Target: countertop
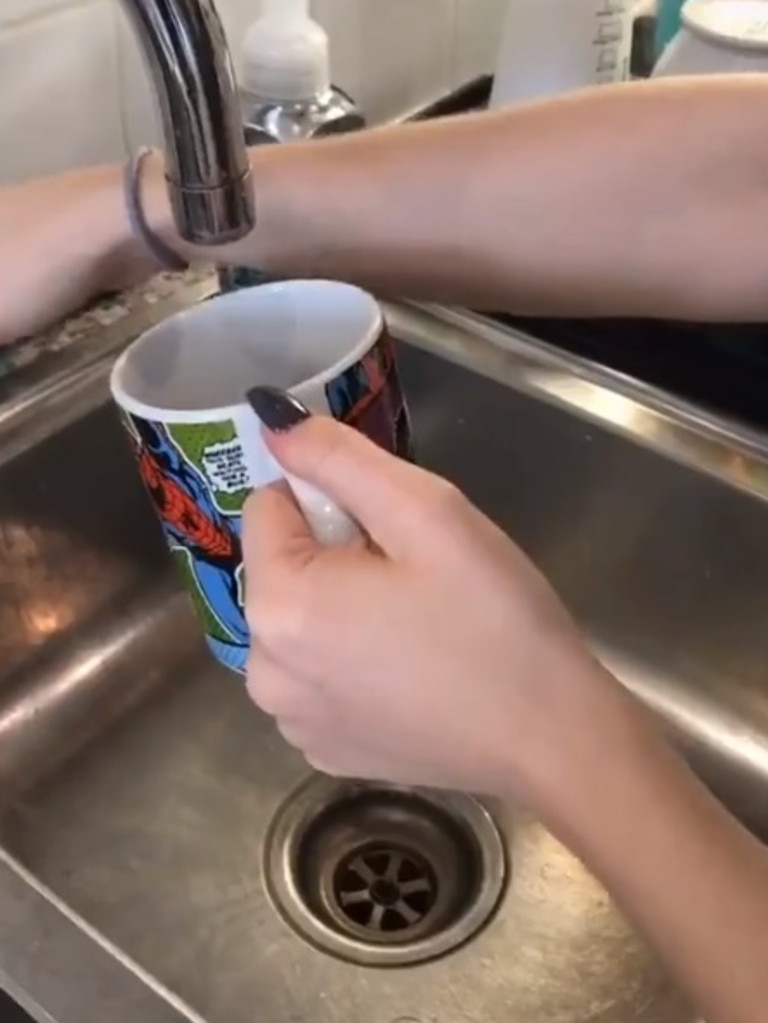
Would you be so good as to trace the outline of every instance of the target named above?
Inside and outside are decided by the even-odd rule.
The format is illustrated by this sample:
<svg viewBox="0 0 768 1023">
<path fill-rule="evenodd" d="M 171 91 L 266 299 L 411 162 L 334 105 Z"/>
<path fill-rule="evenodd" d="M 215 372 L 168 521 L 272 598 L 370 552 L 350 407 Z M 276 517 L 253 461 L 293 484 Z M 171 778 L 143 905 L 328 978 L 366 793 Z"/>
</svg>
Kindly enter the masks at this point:
<svg viewBox="0 0 768 1023">
<path fill-rule="evenodd" d="M 144 284 L 121 292 L 103 296 L 87 307 L 40 335 L 26 338 L 0 351 L 0 379 L 74 346 L 96 342 L 105 329 L 146 308 L 173 297 L 178 292 L 212 277 L 213 271 L 210 266 L 201 266 L 179 274 L 163 273 L 157 275 Z"/>
</svg>

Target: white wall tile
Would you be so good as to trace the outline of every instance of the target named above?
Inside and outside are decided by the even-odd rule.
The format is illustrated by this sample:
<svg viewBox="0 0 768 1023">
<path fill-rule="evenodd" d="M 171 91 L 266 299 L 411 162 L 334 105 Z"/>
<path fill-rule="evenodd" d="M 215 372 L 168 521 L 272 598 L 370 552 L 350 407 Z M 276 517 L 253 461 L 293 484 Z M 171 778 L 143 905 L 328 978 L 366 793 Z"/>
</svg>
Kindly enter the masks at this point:
<svg viewBox="0 0 768 1023">
<path fill-rule="evenodd" d="M 494 71 L 500 40 L 500 35 L 510 0 L 456 0 L 457 8 L 453 57 L 453 78 L 456 85 L 477 75 Z"/>
<path fill-rule="evenodd" d="M 0 182 L 119 157 L 140 143 L 160 143 L 159 123 L 148 78 L 136 41 L 117 0 L 0 0 L 0 87 L 6 100 L 0 110 Z M 507 0 L 311 0 L 315 15 L 329 31 L 334 81 L 351 93 L 374 122 L 424 103 L 451 86 L 491 67 L 499 12 Z M 217 0 L 237 65 L 239 40 L 260 9 L 259 0 Z"/>
<path fill-rule="evenodd" d="M 128 152 L 134 152 L 141 145 L 157 146 L 161 142 L 160 121 L 150 82 L 150 78 L 132 28 L 119 4 L 113 3 L 111 12 L 118 41 L 118 63 L 120 123 L 122 131 L 124 148 Z"/>
<path fill-rule="evenodd" d="M 113 23 L 106 0 L 95 1 L 0 31 L 0 93 L 4 98 L 0 110 L 0 183 L 42 173 L 58 171 L 85 164 L 115 159 L 122 152 Z"/>
<path fill-rule="evenodd" d="M 66 6 L 73 7 L 73 0 L 0 0 L 0 27 L 23 21 L 32 21 L 49 14 Z"/>
<path fill-rule="evenodd" d="M 455 0 L 313 0 L 313 13 L 330 34 L 333 80 L 352 95 L 371 119 L 377 121 L 426 101 L 450 85 L 453 69 Z M 141 143 L 157 144 L 160 137 L 158 119 L 140 54 L 125 18 L 116 8 L 115 16 L 120 25 L 121 51 L 120 73 L 123 83 L 122 100 L 127 144 L 132 148 Z M 231 44 L 236 67 L 239 62 L 239 41 L 259 10 L 259 5 L 252 0 L 219 0 L 219 11 Z"/>
<path fill-rule="evenodd" d="M 160 121 L 148 74 L 133 31 L 117 0 L 111 0 L 112 7 L 119 43 L 119 75 L 121 82 L 121 105 L 125 144 L 128 151 L 133 151 L 140 145 L 158 145 L 161 140 Z M 217 8 L 230 44 L 234 61 L 238 60 L 238 43 L 250 23 L 257 17 L 260 6 L 258 0 L 217 0 Z"/>
<path fill-rule="evenodd" d="M 313 0 L 314 14 L 330 34 L 335 81 L 354 97 L 371 119 L 378 120 L 392 116 L 429 99 L 445 89 L 450 80 L 455 8 L 455 0 Z"/>
</svg>

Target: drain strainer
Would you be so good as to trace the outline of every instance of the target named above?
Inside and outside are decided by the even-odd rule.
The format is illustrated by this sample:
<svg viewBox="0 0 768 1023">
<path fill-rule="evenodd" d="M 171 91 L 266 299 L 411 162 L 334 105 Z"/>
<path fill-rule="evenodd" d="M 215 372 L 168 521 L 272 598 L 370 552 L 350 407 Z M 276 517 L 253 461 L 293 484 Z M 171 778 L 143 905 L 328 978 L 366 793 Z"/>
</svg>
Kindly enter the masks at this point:
<svg viewBox="0 0 768 1023">
<path fill-rule="evenodd" d="M 506 865 L 503 842 L 488 811 L 472 797 L 341 782 L 316 776 L 290 797 L 274 818 L 267 838 L 265 865 L 267 890 L 280 913 L 297 932 L 319 948 L 348 961 L 371 966 L 400 966 L 436 958 L 466 942 L 488 921 L 498 902 L 505 883 Z"/>
</svg>

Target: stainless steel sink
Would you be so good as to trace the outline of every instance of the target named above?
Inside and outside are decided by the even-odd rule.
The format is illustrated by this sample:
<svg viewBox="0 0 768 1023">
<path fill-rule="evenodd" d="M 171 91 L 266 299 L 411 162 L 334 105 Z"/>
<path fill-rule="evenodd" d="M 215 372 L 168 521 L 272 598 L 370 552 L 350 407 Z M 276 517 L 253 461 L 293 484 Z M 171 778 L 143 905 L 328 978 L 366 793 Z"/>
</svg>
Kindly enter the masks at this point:
<svg viewBox="0 0 768 1023">
<path fill-rule="evenodd" d="M 239 679 L 214 666 L 203 648 L 186 599 L 179 591 L 104 389 L 110 357 L 141 324 L 133 322 L 0 418 L 0 981 L 40 1020 L 81 1023 L 193 1019 L 221 1023 L 345 1023 L 693 1023 L 695 1016 L 597 881 L 535 821 L 521 812 L 458 795 L 371 788 L 313 777 L 247 700 Z M 622 679 L 654 707 L 714 790 L 757 832 L 768 835 L 768 633 L 763 626 L 768 557 L 767 469 L 760 439 L 465 314 L 401 306 L 391 308 L 422 463 L 456 479 L 542 566 Z"/>
</svg>

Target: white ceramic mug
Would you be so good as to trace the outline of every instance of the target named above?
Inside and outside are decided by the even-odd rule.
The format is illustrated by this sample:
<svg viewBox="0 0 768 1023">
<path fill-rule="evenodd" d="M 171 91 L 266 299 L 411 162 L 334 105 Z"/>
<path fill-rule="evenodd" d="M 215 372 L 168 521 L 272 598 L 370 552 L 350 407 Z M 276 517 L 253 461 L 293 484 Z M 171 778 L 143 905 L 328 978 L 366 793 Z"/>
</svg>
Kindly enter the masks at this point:
<svg viewBox="0 0 768 1023">
<path fill-rule="evenodd" d="M 354 286 L 328 281 L 287 281 L 243 290 L 215 298 L 165 320 L 138 339 L 119 357 L 111 375 L 111 390 L 128 433 L 143 481 L 157 512 L 169 547 L 183 574 L 214 656 L 229 668 L 245 670 L 250 638 L 243 610 L 243 568 L 240 542 L 242 507 L 252 490 L 286 476 L 264 444 L 262 425 L 244 395 L 254 386 L 268 386 L 289 392 L 312 412 L 329 415 L 356 427 L 393 453 L 411 458 L 410 426 L 391 342 L 379 305 L 372 296 Z M 358 530 L 345 513 L 304 481 L 286 477 L 315 534 L 324 543 L 346 543 Z"/>
<path fill-rule="evenodd" d="M 722 74 L 764 73 L 768 71 L 768 2 L 764 0 L 688 0 L 681 10 L 681 28 L 663 52 L 653 72 L 653 77 Z"/>
</svg>

